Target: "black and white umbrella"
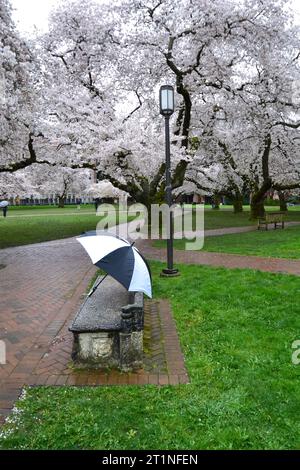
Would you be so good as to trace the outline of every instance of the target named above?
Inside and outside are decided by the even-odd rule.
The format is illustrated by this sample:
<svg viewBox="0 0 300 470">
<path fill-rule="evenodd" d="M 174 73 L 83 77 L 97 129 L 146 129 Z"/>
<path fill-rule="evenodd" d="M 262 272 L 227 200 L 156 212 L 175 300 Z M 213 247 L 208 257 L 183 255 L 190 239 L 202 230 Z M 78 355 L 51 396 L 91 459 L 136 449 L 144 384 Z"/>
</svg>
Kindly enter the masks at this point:
<svg viewBox="0 0 300 470">
<path fill-rule="evenodd" d="M 151 298 L 152 297 L 151 274 L 147 263 L 139 251 L 126 240 L 115 236 L 107 232 L 102 232 L 98 235 L 97 232 L 87 232 L 77 239 L 85 249 L 90 257 L 94 265 L 102 269 L 123 285 L 129 291 L 138 292 L 142 292 Z"/>
</svg>

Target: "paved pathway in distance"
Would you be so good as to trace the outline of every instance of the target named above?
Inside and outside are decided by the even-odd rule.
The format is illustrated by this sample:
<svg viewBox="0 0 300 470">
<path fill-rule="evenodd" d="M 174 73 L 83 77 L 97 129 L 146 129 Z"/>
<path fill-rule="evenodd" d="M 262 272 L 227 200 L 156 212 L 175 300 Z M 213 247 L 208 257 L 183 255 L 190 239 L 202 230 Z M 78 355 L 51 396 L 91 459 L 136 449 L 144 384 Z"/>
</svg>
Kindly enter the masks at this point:
<svg viewBox="0 0 300 470">
<path fill-rule="evenodd" d="M 174 263 L 207 265 L 212 266 L 230 268 L 253 269 L 268 272 L 291 274 L 300 276 L 300 260 L 277 258 L 273 258 L 221 253 L 198 251 L 194 251 L 174 250 Z M 153 247 L 150 240 L 139 240 L 136 245 L 146 258 L 166 262 L 166 249 Z"/>
<path fill-rule="evenodd" d="M 194 251 L 174 250 L 174 262 L 186 264 L 198 264 L 229 268 L 242 268 L 258 270 L 269 272 L 282 273 L 296 275 L 300 275 L 300 260 L 251 256 L 223 253 L 219 253 L 199 251 Z M 142 252 L 145 257 L 149 259 L 164 261 L 166 260 L 166 249 L 153 247 L 151 240 L 137 240 L 136 245 Z M 228 234 L 243 233 L 257 230 L 257 225 L 244 227 L 233 227 L 209 230 L 205 231 L 205 236 L 220 236 Z M 300 222 L 287 222 L 285 226 L 292 226 L 299 225 Z"/>
<path fill-rule="evenodd" d="M 220 236 L 230 234 L 244 233 L 247 232 L 257 231 L 257 224 L 254 225 L 238 227 L 230 227 L 215 229 L 211 229 L 205 230 L 205 237 L 209 236 Z M 290 222 L 285 222 L 285 227 L 300 225 L 300 221 L 292 221 Z M 192 232 L 186 232 L 186 236 L 190 236 L 194 237 L 196 233 Z M 273 230 L 273 229 L 272 225 L 269 230 Z M 203 233 L 198 234 L 201 236 L 202 234 Z"/>
</svg>

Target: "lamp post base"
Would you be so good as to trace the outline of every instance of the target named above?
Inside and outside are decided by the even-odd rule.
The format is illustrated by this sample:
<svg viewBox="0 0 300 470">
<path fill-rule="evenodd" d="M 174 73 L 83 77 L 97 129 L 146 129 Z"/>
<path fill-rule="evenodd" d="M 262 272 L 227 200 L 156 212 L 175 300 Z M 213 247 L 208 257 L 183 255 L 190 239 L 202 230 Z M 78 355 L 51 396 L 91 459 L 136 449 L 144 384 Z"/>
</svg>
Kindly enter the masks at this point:
<svg viewBox="0 0 300 470">
<path fill-rule="evenodd" d="M 165 268 L 167 269 L 163 269 L 160 274 L 161 277 L 175 277 L 180 275 L 180 273 L 178 269 L 169 269 Z"/>
</svg>

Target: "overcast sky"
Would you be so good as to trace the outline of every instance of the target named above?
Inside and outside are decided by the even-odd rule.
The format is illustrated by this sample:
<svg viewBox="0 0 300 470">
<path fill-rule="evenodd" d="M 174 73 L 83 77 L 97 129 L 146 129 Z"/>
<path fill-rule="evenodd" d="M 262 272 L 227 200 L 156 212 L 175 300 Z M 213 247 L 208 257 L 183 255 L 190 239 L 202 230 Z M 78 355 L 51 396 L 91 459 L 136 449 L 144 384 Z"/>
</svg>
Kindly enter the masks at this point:
<svg viewBox="0 0 300 470">
<path fill-rule="evenodd" d="M 13 18 L 19 30 L 22 32 L 28 33 L 28 32 L 32 33 L 35 27 L 43 32 L 47 30 L 47 20 L 49 12 L 53 6 L 59 4 L 59 0 L 11 0 L 12 5 L 15 10 L 13 13 Z"/>
<path fill-rule="evenodd" d="M 47 29 L 47 19 L 50 11 L 53 6 L 58 5 L 62 0 L 11 0 L 13 6 L 15 10 L 13 16 L 15 22 L 18 28 L 23 33 L 28 34 L 35 34 L 34 29 L 36 28 L 44 33 Z M 299 0 L 293 0 L 294 7 L 300 22 L 300 4 Z M 108 0 L 96 0 L 100 3 L 110 2 Z"/>
<path fill-rule="evenodd" d="M 13 18 L 18 28 L 22 33 L 28 34 L 35 34 L 35 27 L 42 32 L 47 31 L 48 25 L 48 15 L 52 8 L 60 4 L 63 0 L 11 0 L 12 5 L 14 9 Z M 112 1 L 108 0 L 95 0 L 101 3 L 108 3 Z"/>
</svg>

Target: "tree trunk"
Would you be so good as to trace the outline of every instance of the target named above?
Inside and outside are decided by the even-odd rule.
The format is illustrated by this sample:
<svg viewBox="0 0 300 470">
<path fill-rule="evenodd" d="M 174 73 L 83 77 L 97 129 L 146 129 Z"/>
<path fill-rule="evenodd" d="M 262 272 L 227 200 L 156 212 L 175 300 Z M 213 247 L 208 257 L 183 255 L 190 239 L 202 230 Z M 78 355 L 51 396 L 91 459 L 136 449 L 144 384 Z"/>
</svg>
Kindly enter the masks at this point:
<svg viewBox="0 0 300 470">
<path fill-rule="evenodd" d="M 215 210 L 219 210 L 220 208 L 220 200 L 219 196 L 214 195 L 212 198 L 212 209 Z"/>
<path fill-rule="evenodd" d="M 242 195 L 235 195 L 237 196 L 233 199 L 233 203 L 234 213 L 239 213 L 243 212 L 243 199 Z"/>
<path fill-rule="evenodd" d="M 65 196 L 59 196 L 59 202 L 58 207 L 60 208 L 64 208 L 65 202 Z"/>
<path fill-rule="evenodd" d="M 279 200 L 280 204 L 280 211 L 286 211 L 288 210 L 287 203 L 285 199 L 285 196 L 283 192 L 282 191 L 278 191 Z"/>
<path fill-rule="evenodd" d="M 265 213 L 264 203 L 264 199 L 265 198 L 261 199 L 252 198 L 250 206 L 251 211 L 250 212 L 250 219 L 256 219 L 260 217 L 264 217 Z"/>
<path fill-rule="evenodd" d="M 264 205 L 264 201 L 267 193 L 270 189 L 272 186 L 272 182 L 270 178 L 266 178 L 263 183 L 261 187 L 256 189 L 252 194 L 251 197 L 250 208 L 251 210 L 250 215 L 250 219 L 256 219 L 259 217 L 264 217 L 265 213 Z"/>
</svg>

